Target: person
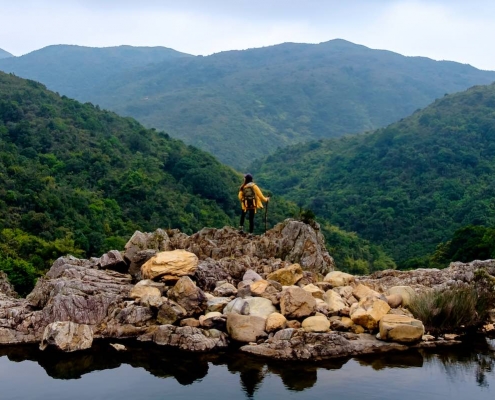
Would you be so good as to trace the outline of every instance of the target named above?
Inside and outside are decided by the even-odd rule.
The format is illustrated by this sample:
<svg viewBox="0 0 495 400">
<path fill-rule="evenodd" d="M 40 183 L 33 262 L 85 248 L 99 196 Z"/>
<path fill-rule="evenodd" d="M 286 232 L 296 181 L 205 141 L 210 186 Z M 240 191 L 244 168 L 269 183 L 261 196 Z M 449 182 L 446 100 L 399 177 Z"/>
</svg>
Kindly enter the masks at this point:
<svg viewBox="0 0 495 400">
<path fill-rule="evenodd" d="M 243 231 L 246 214 L 248 214 L 249 226 L 249 233 L 253 233 L 254 227 L 254 216 L 257 210 L 263 208 L 263 202 L 269 203 L 270 197 L 265 197 L 257 185 L 253 181 L 252 175 L 248 173 L 244 177 L 244 181 L 239 190 L 238 197 L 241 203 L 242 210 L 239 229 L 241 232 Z"/>
</svg>

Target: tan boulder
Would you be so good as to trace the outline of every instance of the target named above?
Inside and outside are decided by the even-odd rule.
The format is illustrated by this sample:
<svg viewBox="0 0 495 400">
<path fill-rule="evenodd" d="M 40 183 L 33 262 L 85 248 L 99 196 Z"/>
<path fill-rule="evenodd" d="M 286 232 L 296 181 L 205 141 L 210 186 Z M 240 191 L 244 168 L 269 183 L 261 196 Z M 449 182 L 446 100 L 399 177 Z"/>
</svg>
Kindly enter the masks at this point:
<svg viewBox="0 0 495 400">
<path fill-rule="evenodd" d="M 181 327 L 185 326 L 194 327 L 200 327 L 200 322 L 198 319 L 192 318 L 187 318 L 180 321 L 180 325 Z"/>
<path fill-rule="evenodd" d="M 227 282 L 217 286 L 216 287 L 213 292 L 213 295 L 217 297 L 224 297 L 235 296 L 238 292 L 237 288 L 233 285 Z"/>
<path fill-rule="evenodd" d="M 261 296 L 266 290 L 269 285 L 270 285 L 268 281 L 262 279 L 252 283 L 249 285 L 251 292 L 252 296 Z"/>
<path fill-rule="evenodd" d="M 227 332 L 232 339 L 241 342 L 256 342 L 259 337 L 266 336 L 265 327 L 266 323 L 266 319 L 261 317 L 255 316 L 242 315 L 234 313 L 229 313 L 227 316 Z"/>
<path fill-rule="evenodd" d="M 281 313 L 287 318 L 294 318 L 294 319 L 307 317 L 315 313 L 316 309 L 316 302 L 314 298 L 311 294 L 299 287 L 290 287 L 282 291 L 280 302 Z"/>
<path fill-rule="evenodd" d="M 329 273 L 324 277 L 324 282 L 328 282 L 329 283 L 334 287 L 347 286 L 351 283 L 355 281 L 355 277 L 352 275 L 344 272 L 338 271 L 333 271 Z"/>
<path fill-rule="evenodd" d="M 395 308 L 399 307 L 402 303 L 402 296 L 399 294 L 389 294 L 391 295 L 387 295 L 386 298 L 387 302 L 391 308 Z"/>
<path fill-rule="evenodd" d="M 293 329 L 297 329 L 301 328 L 301 323 L 299 321 L 295 320 L 288 320 L 286 323 L 286 327 L 289 328 Z"/>
<path fill-rule="evenodd" d="M 345 308 L 346 308 L 346 304 L 345 303 L 339 294 L 333 290 L 329 290 L 325 293 L 324 300 L 328 306 L 328 312 L 331 313 L 335 313 L 340 311 Z"/>
<path fill-rule="evenodd" d="M 142 298 L 146 296 L 151 296 L 161 297 L 161 292 L 158 288 L 150 286 L 136 284 L 131 290 L 129 296 L 130 298 L 134 299 L 138 299 Z"/>
<path fill-rule="evenodd" d="M 416 319 L 401 315 L 387 314 L 381 318 L 379 325 L 380 339 L 383 340 L 387 340 L 402 343 L 410 343 L 420 341 L 424 333 L 424 327 L 422 322 Z"/>
<path fill-rule="evenodd" d="M 206 311 L 209 312 L 223 312 L 223 311 L 227 304 L 231 301 L 230 298 L 226 297 L 215 297 L 211 298 L 208 298 L 207 303 L 207 307 Z"/>
<path fill-rule="evenodd" d="M 274 312 L 267 317 L 266 322 L 266 326 L 265 328 L 266 332 L 271 332 L 286 328 L 287 319 L 281 314 L 277 312 Z"/>
<path fill-rule="evenodd" d="M 309 284 L 305 286 L 304 285 L 303 289 L 310 293 L 313 297 L 319 299 L 323 299 L 324 295 L 325 292 L 315 285 L 313 284 Z"/>
<path fill-rule="evenodd" d="M 193 275 L 197 268 L 198 264 L 198 257 L 193 253 L 183 250 L 175 250 L 171 251 L 166 251 L 158 253 L 141 266 L 141 273 L 144 279 L 155 279 L 160 278 L 163 280 L 175 280 L 183 276 L 189 275 Z"/>
<path fill-rule="evenodd" d="M 409 286 L 393 286 L 395 287 L 391 287 L 386 291 L 387 295 L 392 295 L 397 294 L 401 296 L 402 298 L 402 306 L 407 307 L 410 303 L 412 299 L 415 295 L 416 294 L 413 288 Z"/>
<path fill-rule="evenodd" d="M 303 272 L 301 266 L 298 264 L 293 264 L 287 267 L 282 268 L 271 273 L 267 276 L 267 280 L 272 280 L 280 283 L 285 286 L 290 286 L 296 284 L 299 280 L 303 278 Z"/>
<path fill-rule="evenodd" d="M 359 284 L 354 287 L 352 294 L 355 298 L 359 301 L 368 297 L 380 298 L 383 297 L 381 294 L 366 286 L 362 284 Z"/>
<path fill-rule="evenodd" d="M 277 311 L 271 301 L 265 298 L 261 297 L 253 297 L 244 299 L 249 305 L 249 315 L 254 316 L 258 316 L 263 318 L 267 318 L 271 314 Z"/>
<path fill-rule="evenodd" d="M 359 301 L 359 303 L 352 305 L 350 311 L 350 317 L 354 323 L 354 324 L 359 325 L 371 331 L 377 328 L 380 320 L 387 314 L 390 309 L 390 307 L 386 301 L 372 297 L 367 297 Z"/>
<path fill-rule="evenodd" d="M 330 325 L 330 321 L 324 316 L 312 316 L 303 320 L 302 324 L 302 328 L 307 332 L 316 332 L 320 333 L 329 331 Z"/>
<path fill-rule="evenodd" d="M 85 324 L 79 324 L 69 321 L 57 321 L 46 326 L 43 335 L 40 345 L 40 349 L 43 350 L 50 345 L 66 352 L 71 352 L 91 348 L 93 340 L 93 333 L 91 327 Z"/>
</svg>

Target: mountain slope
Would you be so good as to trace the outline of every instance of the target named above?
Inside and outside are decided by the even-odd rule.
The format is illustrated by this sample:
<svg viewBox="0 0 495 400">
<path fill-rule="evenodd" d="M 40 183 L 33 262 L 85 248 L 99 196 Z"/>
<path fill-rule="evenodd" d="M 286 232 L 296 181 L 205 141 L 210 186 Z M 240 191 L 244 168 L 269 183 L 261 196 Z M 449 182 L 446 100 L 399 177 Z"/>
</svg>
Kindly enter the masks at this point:
<svg viewBox="0 0 495 400">
<path fill-rule="evenodd" d="M 377 128 L 398 120 L 427 105 L 444 94 L 464 90 L 476 84 L 486 84 L 495 81 L 495 72 L 480 71 L 470 66 L 451 62 L 440 62 L 418 57 L 406 57 L 387 51 L 374 50 L 341 40 L 335 40 L 317 45 L 288 43 L 264 48 L 219 53 L 206 57 L 194 57 L 175 59 L 115 76 L 91 94 L 90 99 L 123 115 L 133 116 L 146 125 L 166 130 L 172 135 L 210 152 L 226 163 L 238 168 L 245 168 L 253 159 L 273 152 L 276 148 L 312 139 L 335 137 Z"/>
<path fill-rule="evenodd" d="M 14 56 L 10 53 L 2 49 L 0 49 L 0 59 L 4 59 L 9 58 Z"/>
<path fill-rule="evenodd" d="M 141 67 L 149 64 L 161 62 L 165 60 L 192 56 L 164 47 L 139 47 L 125 46 L 97 48 L 69 45 L 52 45 L 20 57 L 16 57 L 0 60 L 0 70 L 10 73 L 14 73 L 18 76 L 42 82 L 50 89 L 70 97 L 83 101 L 90 101 L 90 94 L 115 74 L 134 68 Z"/>
<path fill-rule="evenodd" d="M 258 170 L 253 168 L 262 184 L 311 209 L 318 215 L 348 231 L 354 231 L 374 243 L 382 244 L 401 264 L 411 258 L 423 256 L 433 251 L 436 245 L 450 238 L 456 229 L 470 224 L 495 226 L 495 85 L 473 87 L 465 92 L 446 96 L 426 108 L 399 122 L 369 134 L 332 140 L 323 140 L 281 150 L 266 159 Z"/>
</svg>

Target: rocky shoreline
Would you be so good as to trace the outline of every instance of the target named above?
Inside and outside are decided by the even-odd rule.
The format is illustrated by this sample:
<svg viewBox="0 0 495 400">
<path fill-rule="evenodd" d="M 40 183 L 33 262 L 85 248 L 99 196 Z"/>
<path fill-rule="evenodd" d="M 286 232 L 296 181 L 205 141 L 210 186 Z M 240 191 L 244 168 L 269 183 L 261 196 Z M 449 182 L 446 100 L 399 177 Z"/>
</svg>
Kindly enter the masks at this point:
<svg viewBox="0 0 495 400">
<path fill-rule="evenodd" d="M 455 263 L 443 270 L 383 271 L 367 277 L 356 277 L 335 270 L 334 261 L 325 249 L 323 239 L 317 225 L 311 226 L 298 221 L 287 220 L 261 236 L 243 235 L 229 227 L 218 229 L 204 229 L 190 236 L 175 230 L 146 233 L 136 232 L 128 242 L 123 252 L 112 251 L 99 258 L 81 260 L 69 256 L 58 259 L 25 300 L 18 298 L 4 275 L 0 274 L 0 345 L 39 343 L 42 350 L 50 345 L 67 352 L 90 348 L 94 339 L 113 339 L 130 338 L 193 352 L 208 352 L 226 350 L 233 342 L 245 353 L 281 360 L 319 360 L 460 343 L 455 335 L 435 337 L 425 334 L 422 322 L 414 318 L 407 308 L 411 296 L 432 288 L 445 289 L 472 285 L 477 270 L 483 268 L 490 275 L 495 275 L 495 260 L 477 261 L 467 264 Z M 493 321 L 488 321 L 486 329 L 493 329 Z"/>
</svg>

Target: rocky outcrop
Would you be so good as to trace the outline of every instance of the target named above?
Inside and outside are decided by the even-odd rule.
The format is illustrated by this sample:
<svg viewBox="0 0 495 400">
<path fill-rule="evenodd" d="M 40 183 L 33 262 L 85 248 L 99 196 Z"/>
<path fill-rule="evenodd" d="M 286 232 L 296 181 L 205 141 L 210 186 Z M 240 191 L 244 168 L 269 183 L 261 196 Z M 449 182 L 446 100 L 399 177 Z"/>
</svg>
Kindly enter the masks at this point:
<svg viewBox="0 0 495 400">
<path fill-rule="evenodd" d="M 182 350 L 196 352 L 204 352 L 225 349 L 228 344 L 226 334 L 215 329 L 209 330 L 205 330 L 187 326 L 183 327 L 179 327 L 171 325 L 162 325 L 157 328 L 152 337 L 153 342 L 159 345 L 164 345 L 178 348 Z"/>
<path fill-rule="evenodd" d="M 184 250 L 174 250 L 172 251 L 159 252 L 141 266 L 141 275 L 143 279 L 155 279 L 159 278 L 164 281 L 171 280 L 178 280 L 180 277 L 188 275 L 192 276 L 197 269 L 198 259 L 196 255 Z"/>
<path fill-rule="evenodd" d="M 382 317 L 379 324 L 379 335 L 381 340 L 387 340 L 402 343 L 411 343 L 420 341 L 425 331 L 422 322 L 416 319 L 408 317 L 409 316 L 388 314 Z"/>
</svg>

